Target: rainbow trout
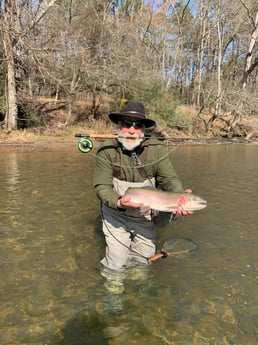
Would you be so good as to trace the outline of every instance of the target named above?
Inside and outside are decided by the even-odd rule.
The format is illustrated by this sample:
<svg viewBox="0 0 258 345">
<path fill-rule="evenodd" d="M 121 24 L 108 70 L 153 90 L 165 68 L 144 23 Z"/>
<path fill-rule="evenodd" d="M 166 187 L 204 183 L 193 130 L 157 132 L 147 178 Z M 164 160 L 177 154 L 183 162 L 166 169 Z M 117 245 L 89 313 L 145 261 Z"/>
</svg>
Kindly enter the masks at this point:
<svg viewBox="0 0 258 345">
<path fill-rule="evenodd" d="M 131 197 L 130 201 L 137 203 L 142 203 L 144 207 L 148 207 L 155 210 L 166 212 L 172 212 L 180 207 L 187 211 L 195 211 L 203 209 L 207 206 L 207 201 L 198 196 L 191 193 L 184 193 L 186 192 L 178 193 L 164 191 L 150 187 L 144 187 L 142 188 L 128 188 L 125 195 Z"/>
</svg>

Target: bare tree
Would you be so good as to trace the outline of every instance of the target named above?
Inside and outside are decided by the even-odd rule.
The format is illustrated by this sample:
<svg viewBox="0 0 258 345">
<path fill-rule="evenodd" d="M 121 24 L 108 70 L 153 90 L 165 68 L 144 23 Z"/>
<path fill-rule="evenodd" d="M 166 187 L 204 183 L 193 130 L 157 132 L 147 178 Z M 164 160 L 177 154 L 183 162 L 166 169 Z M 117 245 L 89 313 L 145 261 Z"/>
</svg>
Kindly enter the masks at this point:
<svg viewBox="0 0 258 345">
<path fill-rule="evenodd" d="M 239 95 L 240 95 L 237 107 L 233 110 L 231 120 L 230 118 L 229 124 L 228 131 L 232 131 L 236 125 L 237 121 L 241 116 L 243 112 L 243 108 L 246 97 L 246 89 L 249 77 L 253 71 L 257 70 L 258 64 L 258 56 L 254 54 L 254 49 L 257 44 L 258 38 L 258 12 L 257 10 L 254 16 L 252 16 L 249 9 L 245 3 L 241 0 L 241 2 L 246 10 L 249 19 L 252 24 L 253 28 L 250 37 L 248 51 L 245 58 L 245 63 L 243 71 L 243 75 L 240 86 L 240 90 Z"/>
<path fill-rule="evenodd" d="M 257 78 L 257 56 L 255 49 L 257 42 L 257 8 L 255 0 L 212 0 L 208 1 L 200 0 L 179 1 L 175 0 L 132 0 L 114 1 L 94 0 L 90 1 L 74 0 L 31 0 L 27 1 L 13 0 L 1 0 L 1 36 L 5 64 L 7 109 L 5 122 L 8 129 L 15 129 L 17 125 L 17 105 L 22 97 L 46 96 L 56 101 L 61 98 L 66 108 L 66 124 L 72 123 L 74 102 L 78 99 L 91 99 L 92 117 L 97 119 L 100 115 L 99 108 L 101 100 L 105 96 L 116 98 L 142 97 L 154 83 L 161 85 L 160 89 L 171 103 L 170 93 L 174 92 L 177 98 L 187 104 L 210 110 L 209 118 L 205 117 L 206 130 L 211 130 L 216 119 L 223 117 L 223 113 L 236 109 L 243 112 L 253 111 L 246 100 L 256 96 L 255 85 Z M 231 123 L 231 130 L 239 117 L 233 116 Z"/>
<path fill-rule="evenodd" d="M 16 62 L 16 57 L 23 44 L 23 40 L 31 29 L 42 19 L 49 9 L 54 5 L 56 0 L 42 0 L 21 2 L 18 0 L 1 0 L 0 4 L 1 14 L 1 33 L 4 48 L 6 72 L 6 99 L 7 107 L 5 121 L 6 127 L 10 130 L 17 129 L 17 112 L 18 114 L 17 97 L 16 72 L 17 71 Z M 30 12 L 30 18 L 28 15 Z"/>
<path fill-rule="evenodd" d="M 7 101 L 6 118 L 6 125 L 8 129 L 16 129 L 17 125 L 17 97 L 16 93 L 15 72 L 15 65 L 13 47 L 16 43 L 12 33 L 13 33 L 13 28 L 15 25 L 15 20 L 13 17 L 13 8 L 16 3 L 10 0 L 8 1 L 1 2 L 1 11 L 2 9 L 1 18 L 1 24 L 2 37 L 5 57 L 7 75 L 6 78 L 6 97 Z"/>
</svg>

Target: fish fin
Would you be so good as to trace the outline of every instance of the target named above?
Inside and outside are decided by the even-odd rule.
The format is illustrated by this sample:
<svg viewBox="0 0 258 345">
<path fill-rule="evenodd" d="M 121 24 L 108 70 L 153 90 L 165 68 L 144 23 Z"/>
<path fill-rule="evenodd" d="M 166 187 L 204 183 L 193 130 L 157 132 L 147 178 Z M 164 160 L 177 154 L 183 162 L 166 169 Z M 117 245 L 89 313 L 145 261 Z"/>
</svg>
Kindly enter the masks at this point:
<svg viewBox="0 0 258 345">
<path fill-rule="evenodd" d="M 171 212 L 176 210 L 177 208 L 178 210 L 178 205 L 168 205 L 167 208 L 168 212 L 171 211 Z"/>
<path fill-rule="evenodd" d="M 143 206 L 140 207 L 140 214 L 146 216 L 146 215 L 150 215 L 151 213 L 151 208 L 148 206 L 143 205 Z"/>
</svg>

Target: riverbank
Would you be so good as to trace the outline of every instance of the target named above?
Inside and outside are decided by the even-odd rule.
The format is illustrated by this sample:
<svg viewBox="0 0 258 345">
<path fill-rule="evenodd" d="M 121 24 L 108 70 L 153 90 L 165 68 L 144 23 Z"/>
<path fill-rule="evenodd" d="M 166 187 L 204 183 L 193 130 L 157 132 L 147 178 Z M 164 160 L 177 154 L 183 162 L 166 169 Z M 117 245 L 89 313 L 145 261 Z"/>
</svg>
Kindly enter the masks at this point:
<svg viewBox="0 0 258 345">
<path fill-rule="evenodd" d="M 6 139 L 2 140 L 0 137 L 0 152 L 11 151 L 46 151 L 67 150 L 72 150 L 76 148 L 77 142 L 76 138 L 68 137 L 64 139 L 60 139 L 55 137 L 49 137 L 47 138 L 43 138 L 27 139 L 26 138 L 22 139 L 18 138 Z"/>
<path fill-rule="evenodd" d="M 7 132 L 0 132 L 0 151 L 15 151 L 19 150 L 26 151 L 31 151 L 36 150 L 43 151 L 66 150 L 71 150 L 76 149 L 78 138 L 74 137 L 77 132 L 86 133 L 85 128 L 81 127 L 73 127 L 75 128 L 59 129 L 39 129 L 37 128 L 28 130 Z"/>
<path fill-rule="evenodd" d="M 33 129 L 25 131 L 0 132 L 0 152 L 11 151 L 35 151 L 33 150 L 42 151 L 71 150 L 77 149 L 77 145 L 79 140 L 75 135 L 81 133 L 89 135 L 92 139 L 94 147 L 98 147 L 103 140 L 104 139 L 95 139 L 94 134 L 99 133 L 114 134 L 114 128 L 110 127 L 105 131 L 100 129 L 91 129 L 84 127 L 71 127 L 73 128 L 61 129 L 45 129 L 40 131 L 39 129 Z M 222 144 L 243 143 L 247 144 L 251 143 L 258 144 L 258 140 L 256 137 L 251 139 L 239 137 L 232 138 L 214 137 L 205 136 L 205 137 L 194 136 L 179 130 L 172 130 L 174 131 L 163 133 L 159 131 L 153 134 L 162 139 L 166 145 L 187 144 L 193 145 L 196 144 Z"/>
</svg>

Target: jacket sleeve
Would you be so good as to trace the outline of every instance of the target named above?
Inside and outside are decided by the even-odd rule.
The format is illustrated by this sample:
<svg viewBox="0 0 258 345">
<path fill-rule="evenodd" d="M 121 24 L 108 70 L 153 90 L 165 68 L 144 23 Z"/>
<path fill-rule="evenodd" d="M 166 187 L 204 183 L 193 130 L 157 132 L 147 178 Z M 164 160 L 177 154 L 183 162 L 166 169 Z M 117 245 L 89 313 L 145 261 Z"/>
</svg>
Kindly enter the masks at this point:
<svg viewBox="0 0 258 345">
<path fill-rule="evenodd" d="M 169 157 L 168 153 L 166 149 L 163 145 L 159 145 L 157 148 L 157 161 L 156 180 L 158 184 L 158 186 L 162 189 L 167 191 L 178 192 L 183 192 L 184 190 L 182 183 L 178 177 L 175 171 L 172 163 Z"/>
<path fill-rule="evenodd" d="M 115 150 L 111 148 L 110 149 L 102 147 L 98 150 L 96 158 L 94 175 L 93 180 L 93 186 L 95 190 L 96 195 L 103 203 L 112 208 L 117 209 L 117 200 L 119 199 L 119 195 L 114 191 L 113 186 L 113 165 L 115 154 Z"/>
</svg>

